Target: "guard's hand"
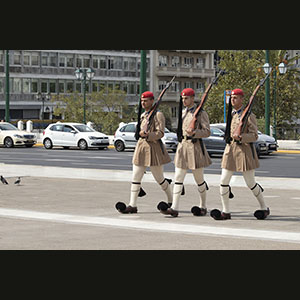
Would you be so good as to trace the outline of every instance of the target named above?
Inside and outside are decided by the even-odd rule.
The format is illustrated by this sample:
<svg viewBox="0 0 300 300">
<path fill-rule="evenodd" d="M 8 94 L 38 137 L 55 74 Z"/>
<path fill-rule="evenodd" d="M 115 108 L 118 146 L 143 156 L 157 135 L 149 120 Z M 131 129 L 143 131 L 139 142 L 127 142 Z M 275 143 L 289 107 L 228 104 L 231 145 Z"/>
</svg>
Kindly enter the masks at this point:
<svg viewBox="0 0 300 300">
<path fill-rule="evenodd" d="M 148 137 L 149 133 L 142 130 L 141 130 L 139 134 L 141 137 Z"/>
<path fill-rule="evenodd" d="M 193 136 L 195 133 L 195 131 L 190 128 L 189 127 L 186 131 L 187 135 L 189 136 Z"/>
<path fill-rule="evenodd" d="M 241 141 L 242 137 L 241 136 L 237 134 L 233 134 L 233 139 L 239 141 Z"/>
</svg>

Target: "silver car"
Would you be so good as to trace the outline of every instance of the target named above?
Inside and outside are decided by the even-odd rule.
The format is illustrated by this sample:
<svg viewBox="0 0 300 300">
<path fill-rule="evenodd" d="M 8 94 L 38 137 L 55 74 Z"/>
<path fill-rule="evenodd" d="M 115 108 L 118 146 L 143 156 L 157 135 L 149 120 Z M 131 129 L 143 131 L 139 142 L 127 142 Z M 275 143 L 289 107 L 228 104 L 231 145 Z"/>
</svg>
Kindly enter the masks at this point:
<svg viewBox="0 0 300 300">
<path fill-rule="evenodd" d="M 117 130 L 114 135 L 114 144 L 116 151 L 121 152 L 125 150 L 126 149 L 135 149 L 137 141 L 136 141 L 135 137 L 135 133 L 137 122 L 133 122 L 126 124 L 122 124 Z M 165 129 L 165 134 L 162 140 L 167 150 L 171 150 L 175 153 L 177 148 L 178 143 L 177 136 L 175 133 L 171 132 L 166 128 Z"/>
</svg>

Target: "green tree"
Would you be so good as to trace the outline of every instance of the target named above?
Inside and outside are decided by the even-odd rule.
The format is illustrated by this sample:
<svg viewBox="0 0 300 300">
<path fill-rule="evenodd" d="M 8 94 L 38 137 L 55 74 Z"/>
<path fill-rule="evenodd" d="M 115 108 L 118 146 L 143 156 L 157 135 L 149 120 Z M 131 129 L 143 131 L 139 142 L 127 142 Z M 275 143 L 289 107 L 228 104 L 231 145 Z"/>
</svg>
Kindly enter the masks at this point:
<svg viewBox="0 0 300 300">
<path fill-rule="evenodd" d="M 223 122 L 224 100 L 224 90 L 231 90 L 237 88 L 242 88 L 245 93 L 246 103 L 261 79 L 265 77 L 262 66 L 265 64 L 265 50 L 225 50 L 218 52 L 220 59 L 219 67 L 229 72 L 219 80 L 217 85 L 213 87 L 205 107 L 206 110 L 209 114 L 211 123 L 219 122 Z M 281 126 L 287 122 L 292 122 L 293 118 L 298 118 L 300 111 L 300 100 L 299 77 L 299 72 L 291 68 L 295 58 L 290 59 L 286 58 L 286 50 L 270 50 L 270 65 L 277 66 L 282 62 L 286 63 L 288 67 L 288 72 L 284 75 L 277 76 L 277 126 Z M 258 92 L 253 110 L 257 117 L 259 123 L 263 123 L 265 111 L 265 89 L 261 88 Z M 271 101 L 270 105 L 271 125 L 273 121 L 273 84 L 274 86 L 273 74 L 270 75 L 270 97 Z"/>
<path fill-rule="evenodd" d="M 100 92 L 94 92 L 86 95 L 86 117 L 87 121 L 93 122 L 98 129 L 108 134 L 113 134 L 118 127 L 120 122 L 128 122 L 134 114 L 128 107 L 128 102 L 125 100 L 126 96 L 126 92 L 119 90 L 109 88 Z M 54 111 L 54 115 L 63 115 L 66 122 L 82 122 L 83 118 L 83 96 L 77 93 L 62 96 L 58 96 L 53 100 L 58 104 Z"/>
</svg>

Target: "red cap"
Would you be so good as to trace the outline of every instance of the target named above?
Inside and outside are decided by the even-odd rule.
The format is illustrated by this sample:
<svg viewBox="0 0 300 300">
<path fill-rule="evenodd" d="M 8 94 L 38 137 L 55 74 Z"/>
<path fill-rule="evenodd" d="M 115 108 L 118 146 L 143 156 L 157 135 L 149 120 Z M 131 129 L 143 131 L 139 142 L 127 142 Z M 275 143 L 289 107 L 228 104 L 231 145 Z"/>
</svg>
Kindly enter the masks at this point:
<svg viewBox="0 0 300 300">
<path fill-rule="evenodd" d="M 232 89 L 231 95 L 239 95 L 244 96 L 244 93 L 242 89 L 234 89 L 233 91 Z"/>
<path fill-rule="evenodd" d="M 181 94 L 181 96 L 195 96 L 195 93 L 193 89 L 191 88 L 187 88 L 183 90 Z"/>
<path fill-rule="evenodd" d="M 150 98 L 154 99 L 154 94 L 152 93 L 153 92 L 148 91 L 144 92 L 141 96 L 141 98 Z"/>
</svg>

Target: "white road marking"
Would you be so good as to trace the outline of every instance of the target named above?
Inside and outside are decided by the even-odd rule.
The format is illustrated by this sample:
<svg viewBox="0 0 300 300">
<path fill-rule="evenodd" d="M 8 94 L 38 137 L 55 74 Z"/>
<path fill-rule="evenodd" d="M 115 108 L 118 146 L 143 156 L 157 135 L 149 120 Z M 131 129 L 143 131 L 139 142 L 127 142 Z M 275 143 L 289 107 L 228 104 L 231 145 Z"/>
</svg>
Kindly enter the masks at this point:
<svg viewBox="0 0 300 300">
<path fill-rule="evenodd" d="M 0 216 L 5 217 L 21 219 L 41 220 L 44 221 L 57 222 L 95 226 L 105 226 L 132 229 L 137 229 L 153 231 L 172 232 L 177 233 L 197 235 L 208 235 L 228 237 L 235 237 L 275 241 L 282 242 L 300 243 L 300 233 L 298 232 L 277 231 L 249 229 L 245 228 L 233 228 L 221 227 L 205 226 L 190 224 L 179 224 L 172 222 L 156 222 L 131 219 L 87 216 L 40 212 L 12 209 L 8 209 L 0 208 Z"/>
</svg>

